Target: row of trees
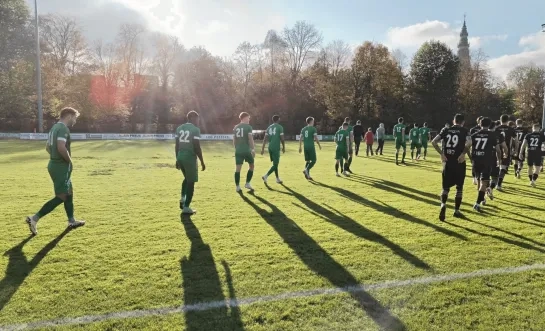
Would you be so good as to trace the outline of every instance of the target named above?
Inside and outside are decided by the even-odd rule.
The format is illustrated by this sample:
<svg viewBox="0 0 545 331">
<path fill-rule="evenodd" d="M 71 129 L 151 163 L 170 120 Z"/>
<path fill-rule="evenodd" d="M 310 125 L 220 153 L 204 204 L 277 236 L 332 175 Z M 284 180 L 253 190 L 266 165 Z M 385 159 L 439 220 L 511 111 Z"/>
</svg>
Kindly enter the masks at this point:
<svg viewBox="0 0 545 331">
<path fill-rule="evenodd" d="M 207 132 L 229 132 L 241 111 L 248 111 L 256 128 L 265 128 L 273 114 L 280 114 L 288 132 L 294 133 L 301 127 L 306 116 L 315 116 L 322 131 L 332 131 L 345 116 L 360 119 L 372 127 L 382 122 L 391 127 L 400 115 L 410 122 L 426 122 L 437 128 L 450 120 L 455 112 L 464 112 L 470 120 L 482 115 L 498 118 L 502 113 L 513 114 L 531 122 L 538 121 L 542 115 L 545 69 L 529 64 L 512 70 L 506 82 L 494 78 L 486 64 L 486 56 L 480 51 L 473 54 L 471 65 L 462 65 L 448 45 L 435 41 L 424 43 L 409 63 L 405 55 L 398 50 L 392 51 L 380 43 L 364 42 L 352 52 L 348 44 L 338 39 L 324 46 L 321 33 L 311 24 L 301 21 L 281 31 L 270 30 L 260 44 L 241 43 L 230 58 L 215 57 L 202 47 L 187 49 L 176 37 L 150 32 L 140 25 L 126 24 L 121 26 L 113 43 L 86 40 L 82 28 L 74 18 L 57 15 L 47 15 L 40 18 L 41 53 L 44 97 L 44 112 L 49 126 L 63 106 L 70 105 L 79 109 L 82 115 L 76 129 L 81 131 L 150 132 L 168 132 L 183 121 L 184 114 L 193 109 L 201 113 L 203 130 Z M 24 0 L 3 0 L 0 5 L 0 44 L 5 45 L 0 52 L 0 130 L 29 130 L 35 126 L 36 105 L 32 19 Z"/>
</svg>

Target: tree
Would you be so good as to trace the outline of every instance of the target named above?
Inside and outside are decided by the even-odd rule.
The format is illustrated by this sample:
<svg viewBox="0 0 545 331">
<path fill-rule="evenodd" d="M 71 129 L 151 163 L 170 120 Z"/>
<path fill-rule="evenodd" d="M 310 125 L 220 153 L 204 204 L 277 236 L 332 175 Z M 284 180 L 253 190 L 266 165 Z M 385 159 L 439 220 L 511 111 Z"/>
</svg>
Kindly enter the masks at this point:
<svg viewBox="0 0 545 331">
<path fill-rule="evenodd" d="M 334 77 L 338 74 L 340 70 L 346 68 L 348 64 L 349 58 L 351 54 L 350 46 L 345 42 L 341 40 L 334 40 L 327 45 L 322 51 L 325 57 L 326 64 L 328 68 L 332 73 Z"/>
<path fill-rule="evenodd" d="M 517 109 L 517 114 L 526 121 L 531 123 L 535 122 L 539 123 L 542 116 L 545 81 L 545 68 L 537 66 L 533 64 L 528 64 L 517 67 L 508 74 L 508 82 L 514 86 L 515 94 L 515 101 Z"/>
<path fill-rule="evenodd" d="M 263 46 L 264 48 L 269 50 L 269 55 L 271 66 L 271 73 L 273 85 L 274 85 L 274 78 L 276 70 L 275 64 L 279 55 L 281 55 L 287 46 L 285 42 L 278 34 L 275 30 L 268 30 Z"/>
<path fill-rule="evenodd" d="M 33 54 L 32 49 L 33 34 L 29 24 L 29 10 L 24 0 L 2 0 L 0 3 L 0 46 L 0 70 L 8 70 L 12 64 L 25 57 Z"/>
<path fill-rule="evenodd" d="M 240 73 L 242 87 L 243 93 L 243 105 L 242 110 L 247 111 L 248 88 L 253 74 L 256 70 L 258 65 L 257 61 L 257 52 L 258 50 L 256 46 L 252 45 L 248 42 L 242 42 L 237 48 L 235 54 L 235 63 L 237 64 L 238 70 Z"/>
<path fill-rule="evenodd" d="M 174 70 L 176 66 L 176 62 L 180 60 L 185 50 L 184 46 L 179 41 L 177 37 L 167 35 L 160 33 L 155 33 L 152 37 L 152 43 L 155 49 L 155 55 L 154 55 L 151 68 L 153 73 L 159 76 L 160 82 L 162 87 L 168 86 L 169 79 L 174 76 Z"/>
<path fill-rule="evenodd" d="M 293 27 L 291 28 L 286 27 L 283 32 L 283 39 L 286 45 L 287 58 L 290 71 L 292 84 L 295 83 L 310 53 L 317 50 L 322 40 L 322 35 L 315 27 L 315 26 L 304 21 L 297 21 Z"/>
<path fill-rule="evenodd" d="M 459 64 L 459 59 L 455 56 L 450 48 L 444 43 L 436 41 L 431 41 L 423 44 L 415 55 L 411 64 L 410 73 L 410 96 L 413 108 L 411 113 L 412 120 L 420 122 L 427 121 L 432 126 L 442 126 L 445 122 L 450 121 L 457 110 L 457 99 Z"/>
</svg>

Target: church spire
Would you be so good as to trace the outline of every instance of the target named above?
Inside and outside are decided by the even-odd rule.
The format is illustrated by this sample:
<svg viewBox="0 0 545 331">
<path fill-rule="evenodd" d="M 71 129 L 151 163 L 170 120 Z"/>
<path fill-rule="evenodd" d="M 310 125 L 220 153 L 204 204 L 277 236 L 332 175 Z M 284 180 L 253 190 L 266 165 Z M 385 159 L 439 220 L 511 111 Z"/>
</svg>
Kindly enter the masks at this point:
<svg viewBox="0 0 545 331">
<path fill-rule="evenodd" d="M 468 33 L 466 23 L 466 16 L 464 13 L 464 20 L 462 29 L 460 33 L 460 40 L 458 44 L 458 56 L 462 65 L 468 65 L 470 64 L 470 60 L 469 49 L 470 45 L 468 39 Z"/>
</svg>

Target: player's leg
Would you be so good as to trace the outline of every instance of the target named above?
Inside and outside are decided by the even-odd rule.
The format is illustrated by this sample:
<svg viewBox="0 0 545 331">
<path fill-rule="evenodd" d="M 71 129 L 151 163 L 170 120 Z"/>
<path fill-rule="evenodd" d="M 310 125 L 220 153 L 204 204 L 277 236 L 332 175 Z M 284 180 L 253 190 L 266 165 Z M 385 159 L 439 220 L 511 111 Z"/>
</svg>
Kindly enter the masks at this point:
<svg viewBox="0 0 545 331">
<path fill-rule="evenodd" d="M 352 161 L 352 154 L 353 152 L 351 151 L 348 156 L 346 160 L 344 169 L 346 173 L 347 172 L 352 173 L 352 170 L 351 172 L 350 168 Z"/>
<path fill-rule="evenodd" d="M 339 170 L 339 165 L 341 164 L 342 160 L 343 159 L 336 158 L 335 169 L 337 178 L 338 177 L 340 177 Z"/>
<path fill-rule="evenodd" d="M 359 152 L 360 145 L 361 141 L 359 140 L 355 140 L 355 155 L 358 156 Z"/>
<path fill-rule="evenodd" d="M 411 160 L 414 161 L 414 153 L 416 146 L 416 144 L 412 142 L 411 143 L 411 147 L 410 145 L 411 153 Z"/>
<path fill-rule="evenodd" d="M 273 156 L 274 160 L 273 161 L 274 172 L 276 177 L 276 182 L 280 184 L 282 183 L 282 181 L 279 176 L 279 169 L 280 155 L 280 151 L 276 152 L 275 152 Z"/>
<path fill-rule="evenodd" d="M 507 173 L 507 169 L 509 164 L 509 158 L 505 159 L 503 159 L 500 167 L 498 181 L 497 187 L 500 191 L 502 190 L 502 186 L 505 175 Z"/>
<path fill-rule="evenodd" d="M 542 171 L 543 167 L 542 165 L 537 165 L 539 166 L 535 166 L 535 172 L 534 170 L 533 180 L 535 186 L 536 183 L 540 172 Z"/>
<path fill-rule="evenodd" d="M 486 190 L 489 186 L 490 174 L 490 167 L 488 166 L 483 166 L 478 172 L 480 177 L 480 181 L 478 189 L 478 195 L 476 203 L 474 206 L 474 210 L 481 212 L 481 205 L 484 200 L 485 202 L 485 198 Z"/>
<path fill-rule="evenodd" d="M 268 172 L 262 177 L 263 181 L 266 183 L 269 176 L 274 172 L 276 173 L 277 169 L 277 164 L 275 161 L 275 157 L 274 152 L 269 150 L 270 161 L 272 162 L 272 165 Z"/>
<path fill-rule="evenodd" d="M 535 185 L 533 181 L 534 169 L 532 160 L 529 159 L 528 162 L 528 176 L 530 181 L 530 185 Z"/>
<path fill-rule="evenodd" d="M 428 143 L 427 141 L 423 143 L 424 154 L 423 155 L 424 160 L 426 159 L 427 153 Z"/>
<path fill-rule="evenodd" d="M 496 166 L 498 165 L 493 165 L 491 168 L 490 174 L 490 178 L 488 186 L 486 193 L 490 199 L 491 200 L 495 199 L 494 198 L 493 192 L 496 187 L 497 189 L 498 180 L 500 171 L 500 167 Z"/>
<path fill-rule="evenodd" d="M 198 171 L 196 159 L 191 159 L 189 160 L 185 160 L 181 162 L 182 171 L 184 175 L 185 191 L 185 196 L 183 203 L 182 210 L 184 214 L 193 214 L 196 212 L 189 207 L 191 203 L 194 195 L 195 185 L 198 181 Z"/>
<path fill-rule="evenodd" d="M 399 158 L 399 154 L 401 146 L 401 140 L 400 142 L 397 138 L 395 141 L 396 148 L 395 146 L 396 150 L 396 154 L 395 155 L 396 165 L 400 164 L 399 163 L 398 158 Z"/>
<path fill-rule="evenodd" d="M 441 206 L 439 216 L 439 220 L 441 221 L 445 221 L 446 209 L 446 202 L 447 202 L 450 189 L 453 185 L 449 174 L 450 168 L 449 164 L 445 164 L 443 168 L 442 177 L 442 191 L 440 196 Z"/>
<path fill-rule="evenodd" d="M 457 164 L 456 181 L 456 188 L 455 205 L 455 209 L 454 216 L 457 217 L 462 217 L 460 210 L 463 198 L 463 190 L 466 172 L 466 163 L 461 163 L 463 164 Z"/>
<path fill-rule="evenodd" d="M 310 171 L 314 166 L 316 163 L 317 161 L 316 152 L 313 148 L 313 150 L 305 151 L 306 155 L 308 152 L 308 168 L 307 166 L 306 171 L 307 179 L 313 180 L 312 179 L 312 177 L 310 175 Z"/>
<path fill-rule="evenodd" d="M 239 154 L 235 154 L 235 158 L 236 166 L 235 175 L 234 175 L 236 187 L 236 191 L 239 192 L 241 191 L 240 184 L 240 174 L 244 160 L 244 156 Z"/>
<path fill-rule="evenodd" d="M 253 191 L 251 184 L 250 185 L 253 176 L 254 170 L 254 159 L 252 155 L 253 154 L 249 154 L 245 156 L 245 160 L 249 165 L 248 172 L 247 172 L 245 188 L 249 189 L 249 190 Z"/>
<path fill-rule="evenodd" d="M 406 142 L 402 142 L 401 145 L 403 149 L 402 160 L 402 162 L 400 163 L 405 164 L 406 150 Z"/>
</svg>

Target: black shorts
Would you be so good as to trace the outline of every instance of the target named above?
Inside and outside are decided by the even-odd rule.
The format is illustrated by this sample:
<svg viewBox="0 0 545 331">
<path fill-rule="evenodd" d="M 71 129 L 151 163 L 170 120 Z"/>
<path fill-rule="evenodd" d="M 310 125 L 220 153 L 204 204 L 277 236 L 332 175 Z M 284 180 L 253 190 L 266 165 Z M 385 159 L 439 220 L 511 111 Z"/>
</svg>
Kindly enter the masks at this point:
<svg viewBox="0 0 545 331">
<path fill-rule="evenodd" d="M 511 155 L 507 155 L 507 158 L 502 158 L 501 165 L 505 167 L 509 167 L 511 162 Z"/>
<path fill-rule="evenodd" d="M 495 162 L 491 165 L 490 170 L 490 176 L 494 178 L 500 177 L 499 176 L 500 172 L 500 168 L 501 167 L 497 166 L 497 162 Z"/>
<path fill-rule="evenodd" d="M 490 180 L 490 177 L 492 169 L 490 163 L 484 162 L 474 162 L 473 165 L 473 171 L 475 175 L 479 180 L 486 181 Z M 493 167 L 496 168 L 498 167 Z"/>
<path fill-rule="evenodd" d="M 543 157 L 539 155 L 528 155 L 527 165 L 530 167 L 534 166 L 539 167 L 543 166 Z"/>
<path fill-rule="evenodd" d="M 444 166 L 442 177 L 442 183 L 443 189 L 449 189 L 455 185 L 458 189 L 462 189 L 464 184 L 466 173 L 466 163 L 459 163 L 457 161 L 453 162 L 447 162 Z"/>
</svg>

